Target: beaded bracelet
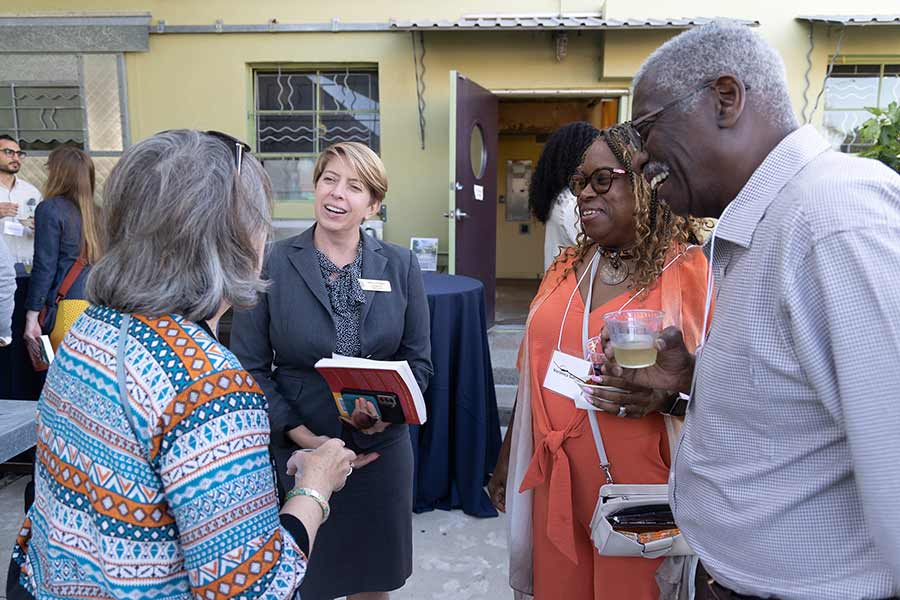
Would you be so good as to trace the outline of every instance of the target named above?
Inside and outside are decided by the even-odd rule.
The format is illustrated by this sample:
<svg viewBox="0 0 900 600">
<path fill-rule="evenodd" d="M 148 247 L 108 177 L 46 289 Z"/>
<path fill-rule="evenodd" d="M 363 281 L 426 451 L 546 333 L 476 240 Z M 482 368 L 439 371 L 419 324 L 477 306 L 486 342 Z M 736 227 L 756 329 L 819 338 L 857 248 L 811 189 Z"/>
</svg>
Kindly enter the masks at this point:
<svg viewBox="0 0 900 600">
<path fill-rule="evenodd" d="M 286 501 L 298 496 L 305 496 L 313 499 L 319 506 L 323 514 L 323 523 L 330 517 L 330 507 L 328 502 L 322 494 L 314 489 L 303 487 L 296 487 L 287 493 L 286 497 Z"/>
</svg>

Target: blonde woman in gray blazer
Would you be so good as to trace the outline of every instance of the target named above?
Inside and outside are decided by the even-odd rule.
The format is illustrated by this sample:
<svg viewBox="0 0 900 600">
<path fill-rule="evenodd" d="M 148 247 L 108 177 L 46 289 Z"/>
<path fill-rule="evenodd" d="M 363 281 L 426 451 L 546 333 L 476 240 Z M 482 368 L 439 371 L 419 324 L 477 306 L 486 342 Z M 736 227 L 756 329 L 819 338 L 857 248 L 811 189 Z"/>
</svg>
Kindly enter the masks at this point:
<svg viewBox="0 0 900 600">
<path fill-rule="evenodd" d="M 382 600 L 404 585 L 412 570 L 413 455 L 407 426 L 378 422 L 363 431 L 341 421 L 326 381 L 314 370 L 315 362 L 334 353 L 383 360 L 407 360 L 423 392 L 432 373 L 428 308 L 419 265 L 410 250 L 363 235 L 360 224 L 378 211 L 388 187 L 382 160 L 363 144 L 349 142 L 334 145 L 322 153 L 314 169 L 316 224 L 300 235 L 274 244 L 263 268 L 271 286 L 252 310 L 235 313 L 231 348 L 265 391 L 269 401 L 274 456 L 280 476 L 288 481 L 284 468 L 292 452 L 300 448 L 315 448 L 331 438 L 340 438 L 358 454 L 345 488 L 331 497 L 332 516 L 317 534 L 316 550 L 301 588 L 303 600 L 323 600 L 346 596 L 354 600 Z"/>
</svg>

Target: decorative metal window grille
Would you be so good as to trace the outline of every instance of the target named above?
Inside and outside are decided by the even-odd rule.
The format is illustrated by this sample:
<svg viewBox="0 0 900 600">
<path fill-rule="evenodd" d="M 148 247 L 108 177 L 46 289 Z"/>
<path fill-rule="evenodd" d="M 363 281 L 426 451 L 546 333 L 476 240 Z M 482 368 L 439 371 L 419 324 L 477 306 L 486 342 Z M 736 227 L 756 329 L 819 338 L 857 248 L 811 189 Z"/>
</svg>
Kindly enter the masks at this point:
<svg viewBox="0 0 900 600">
<path fill-rule="evenodd" d="M 0 83 L 0 130 L 19 140 L 23 149 L 34 150 L 49 150 L 61 144 L 73 144 L 83 148 L 86 136 L 84 104 L 79 83 L 57 83 L 38 84 L 33 83 L 18 85 L 14 83 Z"/>
<path fill-rule="evenodd" d="M 276 198 L 280 200 L 313 200 L 312 170 L 319 153 L 332 144 L 344 141 L 354 141 L 366 144 L 376 152 L 380 151 L 380 124 L 378 74 L 374 69 L 318 69 L 312 70 L 262 69 L 255 71 L 255 113 L 256 152 L 271 177 Z"/>
<path fill-rule="evenodd" d="M 858 139 L 860 125 L 873 116 L 865 108 L 870 107 L 886 108 L 891 101 L 900 101 L 900 64 L 853 64 L 849 65 L 835 65 L 825 84 L 825 101 L 824 126 L 835 147 L 845 152 L 857 152 L 867 146 Z"/>
</svg>

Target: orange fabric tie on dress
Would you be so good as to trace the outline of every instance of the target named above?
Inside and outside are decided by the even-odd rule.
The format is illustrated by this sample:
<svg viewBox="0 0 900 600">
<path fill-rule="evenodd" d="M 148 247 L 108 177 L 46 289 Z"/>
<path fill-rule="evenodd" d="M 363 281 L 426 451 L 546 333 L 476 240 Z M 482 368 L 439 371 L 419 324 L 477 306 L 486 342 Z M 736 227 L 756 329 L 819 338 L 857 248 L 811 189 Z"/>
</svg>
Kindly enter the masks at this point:
<svg viewBox="0 0 900 600">
<path fill-rule="evenodd" d="M 545 482 L 549 472 L 549 488 L 554 491 L 549 498 L 547 522 L 547 536 L 560 552 L 575 564 L 578 564 L 575 546 L 572 495 L 572 479 L 569 459 L 562 447 L 567 438 L 581 437 L 580 426 L 587 412 L 582 412 L 565 427 L 562 431 L 551 430 L 537 445 L 519 490 L 520 493 L 532 489 Z"/>
</svg>

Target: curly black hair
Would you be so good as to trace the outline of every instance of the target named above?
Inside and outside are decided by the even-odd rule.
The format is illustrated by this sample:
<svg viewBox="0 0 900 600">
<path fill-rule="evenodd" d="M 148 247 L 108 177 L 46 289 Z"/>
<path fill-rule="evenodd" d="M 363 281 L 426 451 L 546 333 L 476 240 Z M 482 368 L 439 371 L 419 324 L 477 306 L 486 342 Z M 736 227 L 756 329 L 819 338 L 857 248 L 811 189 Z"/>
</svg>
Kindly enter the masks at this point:
<svg viewBox="0 0 900 600">
<path fill-rule="evenodd" d="M 552 207 L 557 197 L 568 185 L 569 179 L 582 160 L 583 156 L 600 131 L 588 122 L 573 122 L 559 128 L 547 140 L 532 176 L 529 191 L 529 209 L 538 220 L 545 223 L 549 216 Z"/>
</svg>

